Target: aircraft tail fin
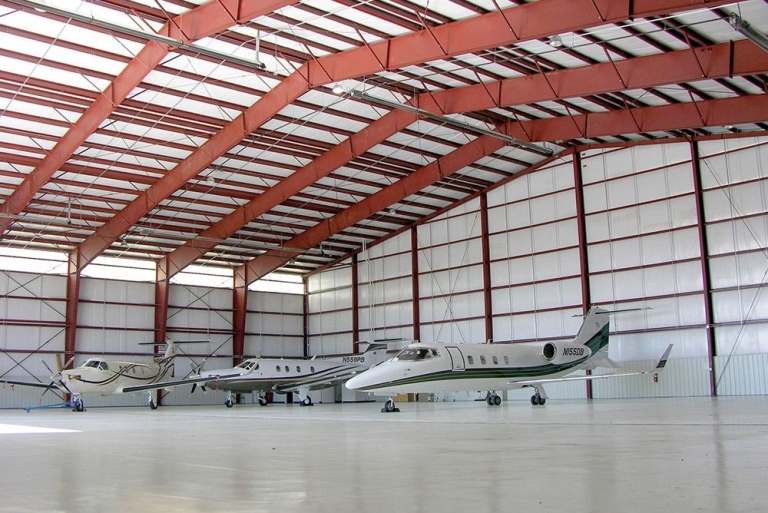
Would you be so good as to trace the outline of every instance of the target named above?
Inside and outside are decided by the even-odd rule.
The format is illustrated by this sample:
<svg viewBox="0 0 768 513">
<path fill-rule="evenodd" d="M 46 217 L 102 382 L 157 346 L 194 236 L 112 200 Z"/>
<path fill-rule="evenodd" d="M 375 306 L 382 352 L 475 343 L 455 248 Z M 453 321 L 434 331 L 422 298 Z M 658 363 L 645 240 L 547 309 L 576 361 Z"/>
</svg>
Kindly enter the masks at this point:
<svg viewBox="0 0 768 513">
<path fill-rule="evenodd" d="M 593 354 L 597 354 L 600 350 L 608 344 L 609 320 L 609 312 L 599 307 L 591 307 L 584 319 L 582 325 L 572 343 L 586 345 L 591 349 Z"/>
</svg>

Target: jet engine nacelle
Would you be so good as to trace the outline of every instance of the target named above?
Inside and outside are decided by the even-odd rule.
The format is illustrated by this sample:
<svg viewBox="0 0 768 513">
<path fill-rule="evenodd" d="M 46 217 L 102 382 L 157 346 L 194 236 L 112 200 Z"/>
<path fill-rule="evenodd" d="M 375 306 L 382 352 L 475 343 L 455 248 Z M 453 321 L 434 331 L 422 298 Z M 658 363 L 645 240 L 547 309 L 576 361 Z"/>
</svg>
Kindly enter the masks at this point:
<svg viewBox="0 0 768 513">
<path fill-rule="evenodd" d="M 587 358 L 591 355 L 591 350 L 585 345 L 567 342 L 548 342 L 543 346 L 542 354 L 547 361 L 556 364 L 560 364 L 569 363 Z"/>
</svg>

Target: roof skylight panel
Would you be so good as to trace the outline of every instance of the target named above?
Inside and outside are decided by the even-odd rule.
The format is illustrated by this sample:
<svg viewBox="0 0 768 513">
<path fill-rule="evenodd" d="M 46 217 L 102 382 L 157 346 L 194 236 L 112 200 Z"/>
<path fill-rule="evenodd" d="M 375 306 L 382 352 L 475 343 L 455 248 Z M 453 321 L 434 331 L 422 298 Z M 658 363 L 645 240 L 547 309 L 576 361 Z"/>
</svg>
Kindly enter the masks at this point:
<svg viewBox="0 0 768 513">
<path fill-rule="evenodd" d="M 636 90 L 622 90 L 623 96 L 628 96 L 632 97 L 626 101 L 630 107 L 659 106 L 664 105 L 668 105 L 668 102 L 658 96 L 651 91 L 647 90 Z"/>
<path fill-rule="evenodd" d="M 390 36 L 394 37 L 408 33 L 407 29 L 384 18 L 375 16 L 364 12 L 360 9 L 353 7 L 340 6 L 340 4 L 334 4 L 335 8 L 328 7 L 324 9 L 355 24 L 365 27 L 369 27 L 376 32 L 384 32 Z M 363 35 L 366 42 L 370 44 L 381 40 L 377 37 L 364 31 Z M 333 4 L 330 2 L 313 0 L 305 3 L 312 5 L 321 3 L 326 4 Z"/>
</svg>

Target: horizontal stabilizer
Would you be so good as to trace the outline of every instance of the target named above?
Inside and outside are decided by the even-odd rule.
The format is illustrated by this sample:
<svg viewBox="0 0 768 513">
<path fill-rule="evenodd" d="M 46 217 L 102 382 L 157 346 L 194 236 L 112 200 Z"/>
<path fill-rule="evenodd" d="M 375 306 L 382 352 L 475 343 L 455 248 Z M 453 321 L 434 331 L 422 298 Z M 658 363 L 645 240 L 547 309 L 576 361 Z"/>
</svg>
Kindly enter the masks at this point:
<svg viewBox="0 0 768 513">
<path fill-rule="evenodd" d="M 645 371 L 621 373 L 616 373 L 596 375 L 592 375 L 572 376 L 557 378 L 518 381 L 514 380 L 507 383 L 509 385 L 534 385 L 550 383 L 577 381 L 586 381 L 591 380 L 643 375 L 661 372 L 665 366 L 674 344 L 670 344 L 665 351 L 655 366 L 651 369 Z"/>
</svg>

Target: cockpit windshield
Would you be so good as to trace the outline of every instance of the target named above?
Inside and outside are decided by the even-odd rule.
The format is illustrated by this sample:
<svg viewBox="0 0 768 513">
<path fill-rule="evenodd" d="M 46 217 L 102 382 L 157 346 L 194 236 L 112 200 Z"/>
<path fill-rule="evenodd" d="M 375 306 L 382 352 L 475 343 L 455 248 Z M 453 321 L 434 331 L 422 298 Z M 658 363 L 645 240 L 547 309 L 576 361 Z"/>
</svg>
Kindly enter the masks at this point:
<svg viewBox="0 0 768 513">
<path fill-rule="evenodd" d="M 245 370 L 250 370 L 254 368 L 254 365 L 258 370 L 258 363 L 254 361 L 245 361 L 235 367 Z"/>
<path fill-rule="evenodd" d="M 93 368 L 101 370 L 108 370 L 108 366 L 106 362 L 97 360 L 87 360 L 83 365 L 83 367 L 88 368 Z"/>
<path fill-rule="evenodd" d="M 392 359 L 395 361 L 421 361 L 440 356 L 436 349 L 428 348 L 418 348 L 405 348 Z"/>
</svg>

